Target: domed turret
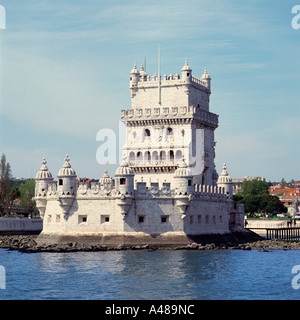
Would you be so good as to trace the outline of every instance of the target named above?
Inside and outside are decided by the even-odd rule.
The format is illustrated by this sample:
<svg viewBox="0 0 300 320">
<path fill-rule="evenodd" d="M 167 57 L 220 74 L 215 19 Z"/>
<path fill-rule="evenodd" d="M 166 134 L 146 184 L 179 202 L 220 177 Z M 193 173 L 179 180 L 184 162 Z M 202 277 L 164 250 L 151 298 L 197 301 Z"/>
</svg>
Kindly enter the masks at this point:
<svg viewBox="0 0 300 320">
<path fill-rule="evenodd" d="M 175 182 L 175 188 L 177 189 L 177 193 L 188 194 L 192 193 L 193 189 L 192 183 L 193 177 L 191 171 L 185 161 L 184 157 L 182 157 L 182 159 L 180 163 L 178 168 L 176 169 L 174 174 Z"/>
<path fill-rule="evenodd" d="M 186 59 L 185 64 L 183 67 L 181 71 L 182 71 L 182 80 L 186 81 L 187 82 L 191 82 L 192 76 L 192 70 L 188 64 L 188 59 Z"/>
<path fill-rule="evenodd" d="M 46 161 L 44 157 L 42 161 L 42 167 L 41 165 L 40 171 L 37 172 L 35 180 L 36 184 L 35 189 L 35 195 L 38 196 L 46 196 L 47 191 L 48 187 L 48 184 L 52 182 L 53 180 L 52 176 L 48 169 L 46 165 L 47 162 Z"/>
<path fill-rule="evenodd" d="M 225 192 L 231 199 L 233 191 L 232 190 L 232 180 L 227 171 L 227 167 L 225 163 L 223 166 L 223 170 L 220 177 L 218 179 L 217 183 L 218 187 L 223 187 L 225 190 Z"/>
<path fill-rule="evenodd" d="M 207 71 L 206 67 L 203 76 L 202 74 L 201 80 L 206 83 L 207 88 L 210 90 L 211 90 L 211 80 L 210 76 L 207 72 Z"/>
<path fill-rule="evenodd" d="M 102 178 L 99 181 L 101 187 L 103 187 L 103 189 L 108 190 L 112 190 L 113 188 L 113 182 L 112 178 L 108 175 L 108 170 L 106 169 L 104 174 Z"/>
<path fill-rule="evenodd" d="M 135 87 L 137 87 L 138 82 L 140 79 L 140 74 L 136 66 L 136 63 L 134 63 L 134 66 L 130 73 L 130 82 L 131 96 L 134 97 L 135 93 Z"/>
<path fill-rule="evenodd" d="M 40 169 L 36 175 L 35 182 L 35 196 L 34 200 L 36 201 L 36 206 L 38 209 L 40 213 L 41 218 L 43 218 L 45 213 L 47 201 L 46 198 L 47 193 L 49 184 L 53 182 L 53 179 L 51 173 L 49 172 L 47 167 L 45 158 L 43 158 L 42 165 Z"/>
<path fill-rule="evenodd" d="M 64 195 L 75 195 L 76 189 L 76 177 L 77 177 L 76 173 L 69 163 L 71 161 L 70 160 L 67 154 L 62 168 L 59 171 L 57 176 L 58 180 L 58 187 L 57 189 L 59 194 Z"/>
<path fill-rule="evenodd" d="M 140 80 L 143 81 L 147 81 L 148 75 L 144 70 L 144 67 L 142 63 L 140 70 L 139 75 L 140 73 Z"/>
<path fill-rule="evenodd" d="M 129 167 L 127 162 L 125 158 L 123 158 L 121 165 L 117 169 L 115 175 L 115 183 L 116 191 L 121 193 L 122 194 L 129 194 L 129 195 L 133 193 L 134 185 L 134 174 L 131 168 Z"/>
</svg>

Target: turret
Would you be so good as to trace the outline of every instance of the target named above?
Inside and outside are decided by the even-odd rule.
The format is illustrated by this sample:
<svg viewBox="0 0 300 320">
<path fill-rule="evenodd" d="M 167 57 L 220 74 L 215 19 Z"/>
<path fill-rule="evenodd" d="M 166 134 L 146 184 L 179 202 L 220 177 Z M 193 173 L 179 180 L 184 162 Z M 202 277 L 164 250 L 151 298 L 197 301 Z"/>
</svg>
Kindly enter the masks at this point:
<svg viewBox="0 0 300 320">
<path fill-rule="evenodd" d="M 192 78 L 192 70 L 188 64 L 188 59 L 186 59 L 185 64 L 182 69 L 181 71 L 182 75 L 182 80 L 186 82 L 190 83 Z"/>
<path fill-rule="evenodd" d="M 59 196 L 59 202 L 62 209 L 63 214 L 67 215 L 75 199 L 76 195 L 76 176 L 77 176 L 75 172 L 71 167 L 70 163 L 69 162 L 70 160 L 67 154 L 62 168 L 59 171 L 57 176 L 58 180 L 57 192 Z"/>
<path fill-rule="evenodd" d="M 232 184 L 232 180 L 227 171 L 227 167 L 225 163 L 223 166 L 223 170 L 220 177 L 218 179 L 217 183 L 218 187 L 224 188 L 225 194 L 227 194 L 229 198 L 232 198 L 233 190 Z"/>
<path fill-rule="evenodd" d="M 36 202 L 36 206 L 38 209 L 40 213 L 41 218 L 43 218 L 45 213 L 47 201 L 46 197 L 48 189 L 49 184 L 53 183 L 53 178 L 46 165 L 47 162 L 46 162 L 45 158 L 43 158 L 42 165 L 39 172 L 37 174 L 35 180 L 35 195 L 34 199 Z"/>
<path fill-rule="evenodd" d="M 108 175 L 108 170 L 106 169 L 104 174 L 102 178 L 99 181 L 101 188 L 105 190 L 110 191 L 113 189 L 113 182 L 112 178 Z"/>
<path fill-rule="evenodd" d="M 45 158 L 43 158 L 42 163 L 42 165 L 39 172 L 37 174 L 35 180 L 35 196 L 46 196 L 47 190 L 48 190 L 48 186 L 53 180 L 51 173 L 49 172 L 47 167 Z"/>
<path fill-rule="evenodd" d="M 58 184 L 57 189 L 59 195 L 75 195 L 76 191 L 76 178 L 77 176 L 75 172 L 71 167 L 70 163 L 69 162 L 70 160 L 67 154 L 62 168 L 59 171 L 57 176 L 58 180 Z"/>
<path fill-rule="evenodd" d="M 117 168 L 115 175 L 115 185 L 116 191 L 122 194 L 127 195 L 131 195 L 133 194 L 134 186 L 134 174 L 132 170 L 128 165 L 128 164 L 125 158 L 123 158 L 122 162 L 119 168 Z"/>
<path fill-rule="evenodd" d="M 131 97 L 134 97 L 136 88 L 140 79 L 140 74 L 136 66 L 136 63 L 134 63 L 134 66 L 130 73 L 130 83 Z"/>
<path fill-rule="evenodd" d="M 207 72 L 207 71 L 206 67 L 203 76 L 202 74 L 201 80 L 206 83 L 206 86 L 210 92 L 211 90 L 211 80 L 210 76 Z"/>
<path fill-rule="evenodd" d="M 174 175 L 175 187 L 177 194 L 181 194 L 184 195 L 191 194 L 193 191 L 193 186 L 192 184 L 193 176 L 184 159 L 184 157 L 183 156 L 178 168 L 175 171 Z"/>
</svg>

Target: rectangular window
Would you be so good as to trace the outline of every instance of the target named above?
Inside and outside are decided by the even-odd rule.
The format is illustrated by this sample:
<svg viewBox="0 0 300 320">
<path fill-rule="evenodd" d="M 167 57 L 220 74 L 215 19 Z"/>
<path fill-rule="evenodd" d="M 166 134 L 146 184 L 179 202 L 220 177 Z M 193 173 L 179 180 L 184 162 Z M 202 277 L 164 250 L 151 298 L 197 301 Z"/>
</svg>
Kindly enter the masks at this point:
<svg viewBox="0 0 300 320">
<path fill-rule="evenodd" d="M 143 223 L 144 221 L 144 216 L 138 216 L 138 221 L 139 223 Z"/>
<path fill-rule="evenodd" d="M 206 224 L 209 224 L 209 215 L 206 215 L 205 220 Z"/>
<path fill-rule="evenodd" d="M 78 217 L 78 221 L 79 225 L 81 223 L 87 223 L 87 215 L 79 215 Z"/>
<path fill-rule="evenodd" d="M 120 181 L 120 185 L 126 185 L 126 178 L 121 178 Z"/>
<path fill-rule="evenodd" d="M 193 216 L 190 216 L 190 224 L 193 224 Z"/>
<path fill-rule="evenodd" d="M 59 185 L 62 186 L 63 184 L 63 179 L 59 179 Z"/>
<path fill-rule="evenodd" d="M 201 224 L 201 215 L 198 215 L 198 224 Z"/>
<path fill-rule="evenodd" d="M 213 219 L 213 223 L 216 224 L 216 216 L 214 214 Z"/>
<path fill-rule="evenodd" d="M 169 222 L 169 216 L 167 215 L 163 216 L 161 216 L 161 223 L 165 223 Z"/>
<path fill-rule="evenodd" d="M 108 215 L 101 215 L 100 219 L 100 223 L 102 224 L 107 223 L 109 223 L 110 219 L 110 216 Z"/>
</svg>

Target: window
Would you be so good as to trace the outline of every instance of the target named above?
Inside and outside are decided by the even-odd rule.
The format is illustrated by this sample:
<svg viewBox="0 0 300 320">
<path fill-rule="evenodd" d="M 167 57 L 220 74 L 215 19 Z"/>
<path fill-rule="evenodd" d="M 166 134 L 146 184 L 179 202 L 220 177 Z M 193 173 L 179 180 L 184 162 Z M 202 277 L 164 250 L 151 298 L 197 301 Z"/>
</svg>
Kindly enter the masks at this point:
<svg viewBox="0 0 300 320">
<path fill-rule="evenodd" d="M 188 180 L 188 186 L 191 186 L 192 184 L 192 180 Z"/>
<path fill-rule="evenodd" d="M 138 216 L 138 221 L 139 223 L 143 223 L 144 221 L 144 216 Z"/>
<path fill-rule="evenodd" d="M 101 215 L 100 219 L 100 223 L 102 224 L 105 223 L 109 223 L 110 219 L 110 216 L 108 215 Z"/>
<path fill-rule="evenodd" d="M 59 223 L 60 221 L 60 215 L 56 215 L 56 222 Z"/>
<path fill-rule="evenodd" d="M 190 224 L 193 224 L 193 216 L 190 216 Z"/>
<path fill-rule="evenodd" d="M 201 215 L 198 215 L 198 224 L 201 224 Z"/>
<path fill-rule="evenodd" d="M 59 179 L 59 185 L 62 186 L 63 184 L 63 179 Z"/>
<path fill-rule="evenodd" d="M 187 73 L 187 76 L 189 76 L 189 73 Z"/>
<path fill-rule="evenodd" d="M 165 223 L 169 222 L 169 216 L 161 216 L 161 223 Z"/>
<path fill-rule="evenodd" d="M 120 185 L 126 185 L 126 178 L 121 178 L 120 181 Z"/>
<path fill-rule="evenodd" d="M 149 129 L 145 129 L 144 136 L 148 137 L 147 136 L 149 137 L 150 135 L 150 130 Z"/>
<path fill-rule="evenodd" d="M 79 215 L 78 218 L 78 222 L 79 224 L 83 223 L 87 223 L 87 215 Z"/>
<path fill-rule="evenodd" d="M 205 220 L 206 224 L 209 224 L 209 216 L 207 214 L 205 218 L 207 218 Z"/>
<path fill-rule="evenodd" d="M 167 130 L 167 135 L 173 135 L 173 129 L 169 127 Z"/>
</svg>

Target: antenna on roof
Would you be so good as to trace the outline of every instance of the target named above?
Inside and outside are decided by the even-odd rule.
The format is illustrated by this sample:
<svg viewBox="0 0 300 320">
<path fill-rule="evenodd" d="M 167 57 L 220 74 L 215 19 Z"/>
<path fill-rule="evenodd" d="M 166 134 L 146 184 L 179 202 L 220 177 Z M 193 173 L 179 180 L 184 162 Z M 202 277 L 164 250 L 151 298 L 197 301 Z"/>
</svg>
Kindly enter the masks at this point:
<svg viewBox="0 0 300 320">
<path fill-rule="evenodd" d="M 161 105 L 161 83 L 160 68 L 160 43 L 158 46 L 158 104 Z"/>
</svg>

